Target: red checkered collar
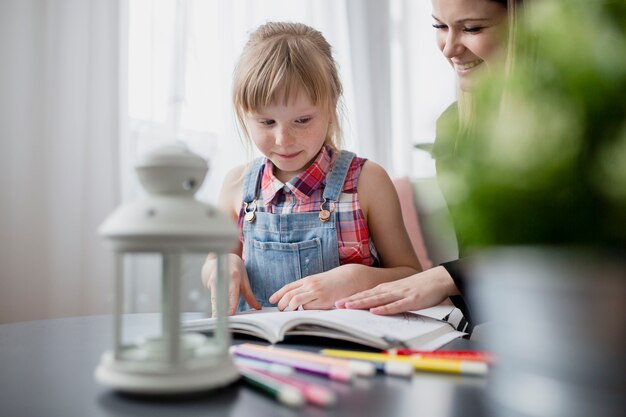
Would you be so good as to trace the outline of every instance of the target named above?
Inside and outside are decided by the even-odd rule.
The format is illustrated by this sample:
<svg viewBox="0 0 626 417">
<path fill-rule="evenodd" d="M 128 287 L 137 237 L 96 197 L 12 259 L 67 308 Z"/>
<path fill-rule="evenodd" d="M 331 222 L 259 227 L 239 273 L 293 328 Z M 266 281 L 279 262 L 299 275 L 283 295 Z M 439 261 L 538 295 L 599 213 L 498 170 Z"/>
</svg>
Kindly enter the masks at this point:
<svg viewBox="0 0 626 417">
<path fill-rule="evenodd" d="M 282 182 L 274 176 L 273 170 L 274 164 L 268 159 L 266 160 L 261 181 L 261 194 L 265 206 L 270 205 L 274 200 L 280 191 L 286 186 L 296 196 L 298 200 L 305 201 L 318 189 L 325 183 L 325 178 L 333 164 L 335 153 L 330 146 L 324 145 L 311 165 L 303 172 L 286 183 Z"/>
</svg>

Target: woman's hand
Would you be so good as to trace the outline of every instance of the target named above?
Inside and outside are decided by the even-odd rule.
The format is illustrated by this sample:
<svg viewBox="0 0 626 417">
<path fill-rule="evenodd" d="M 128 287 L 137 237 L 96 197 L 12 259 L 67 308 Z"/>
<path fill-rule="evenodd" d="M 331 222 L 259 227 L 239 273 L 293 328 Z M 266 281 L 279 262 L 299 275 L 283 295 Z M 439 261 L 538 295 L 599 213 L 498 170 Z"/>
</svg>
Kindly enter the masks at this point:
<svg viewBox="0 0 626 417">
<path fill-rule="evenodd" d="M 229 294 L 229 315 L 235 314 L 239 298 L 240 292 L 247 304 L 256 309 L 261 309 L 261 305 L 256 299 L 251 289 L 249 281 L 243 260 L 237 254 L 228 254 L 228 264 L 230 273 Z M 216 277 L 217 263 L 215 255 L 210 254 L 207 258 L 203 266 L 201 275 L 204 286 L 210 289 L 211 294 L 212 316 L 216 317 L 217 313 L 216 306 Z"/>
<path fill-rule="evenodd" d="M 434 306 L 440 303 L 450 296 L 458 294 L 458 290 L 453 280 L 444 267 L 439 266 L 413 275 L 406 278 L 381 284 L 371 289 L 363 291 L 346 298 L 338 300 L 335 304 L 337 308 L 360 309 L 367 309 L 374 314 L 389 315 L 412 310 L 417 310 Z"/>
<path fill-rule="evenodd" d="M 367 281 L 359 278 L 358 274 L 359 268 L 363 265 L 351 264 L 340 266 L 329 271 L 309 276 L 285 285 L 269 297 L 270 304 L 278 304 L 278 309 L 282 311 L 286 309 L 295 310 L 302 306 L 303 309 L 332 309 L 336 300 L 367 288 Z"/>
</svg>

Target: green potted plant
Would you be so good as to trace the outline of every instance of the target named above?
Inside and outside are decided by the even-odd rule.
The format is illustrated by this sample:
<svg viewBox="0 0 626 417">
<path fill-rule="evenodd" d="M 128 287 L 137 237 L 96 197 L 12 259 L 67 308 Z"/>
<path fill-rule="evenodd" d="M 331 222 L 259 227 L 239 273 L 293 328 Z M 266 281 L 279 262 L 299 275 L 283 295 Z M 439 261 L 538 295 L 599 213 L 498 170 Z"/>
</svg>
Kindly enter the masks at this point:
<svg viewBox="0 0 626 417">
<path fill-rule="evenodd" d="M 465 244 L 476 251 L 470 271 L 475 306 L 492 325 L 485 330 L 486 343 L 501 360 L 495 368 L 489 392 L 498 413 L 509 416 L 620 416 L 626 406 L 626 261 L 626 3 L 622 0 L 531 0 L 513 41 L 515 57 L 513 71 L 500 78 L 493 76 L 474 94 L 474 122 L 458 140 L 459 165 L 453 176 L 441 186 L 453 186 L 461 204 L 450 206 L 459 234 Z"/>
</svg>

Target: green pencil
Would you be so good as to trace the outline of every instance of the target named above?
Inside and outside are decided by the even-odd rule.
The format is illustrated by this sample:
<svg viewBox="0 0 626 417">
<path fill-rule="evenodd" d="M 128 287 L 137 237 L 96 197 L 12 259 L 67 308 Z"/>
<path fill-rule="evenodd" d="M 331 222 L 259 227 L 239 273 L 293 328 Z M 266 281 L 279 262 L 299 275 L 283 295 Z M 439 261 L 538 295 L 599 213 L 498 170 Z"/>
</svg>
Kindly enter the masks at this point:
<svg viewBox="0 0 626 417">
<path fill-rule="evenodd" d="M 239 367 L 239 370 L 245 383 L 254 388 L 269 395 L 281 403 L 291 407 L 300 407 L 306 402 L 301 392 L 301 391 L 287 384 L 282 383 L 270 379 L 261 373 L 249 368 Z"/>
</svg>

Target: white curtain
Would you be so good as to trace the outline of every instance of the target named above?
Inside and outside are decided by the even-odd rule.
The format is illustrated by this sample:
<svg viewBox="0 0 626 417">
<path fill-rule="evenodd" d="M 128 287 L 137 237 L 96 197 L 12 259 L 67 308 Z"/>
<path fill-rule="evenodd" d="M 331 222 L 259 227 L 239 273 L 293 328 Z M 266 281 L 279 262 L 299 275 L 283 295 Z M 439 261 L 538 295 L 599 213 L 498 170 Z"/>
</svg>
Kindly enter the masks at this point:
<svg viewBox="0 0 626 417">
<path fill-rule="evenodd" d="M 349 47 L 352 72 L 345 77 L 351 82 L 352 104 L 354 108 L 354 132 L 361 156 L 374 160 L 389 171 L 393 165 L 391 158 L 392 141 L 391 114 L 392 107 L 391 96 L 391 78 L 390 7 L 390 0 L 348 0 L 346 4 L 347 14 L 347 24 L 349 35 Z"/>
<path fill-rule="evenodd" d="M 111 257 L 97 234 L 97 227 L 119 201 L 119 49 L 120 31 L 118 2 L 109 0 L 1 0 L 0 6 L 0 242 L 0 322 L 100 313 L 110 310 L 112 274 Z"/>
<path fill-rule="evenodd" d="M 434 163 L 429 154 L 414 148 L 416 143 L 430 143 L 434 141 L 436 118 L 456 99 L 456 86 L 454 74 L 436 46 L 430 0 L 345 0 L 348 34 L 349 70 L 342 74 L 346 85 L 346 98 L 351 110 L 349 116 L 352 149 L 382 165 L 392 177 L 406 176 L 419 177 L 429 177 L 435 174 Z"/>
</svg>

